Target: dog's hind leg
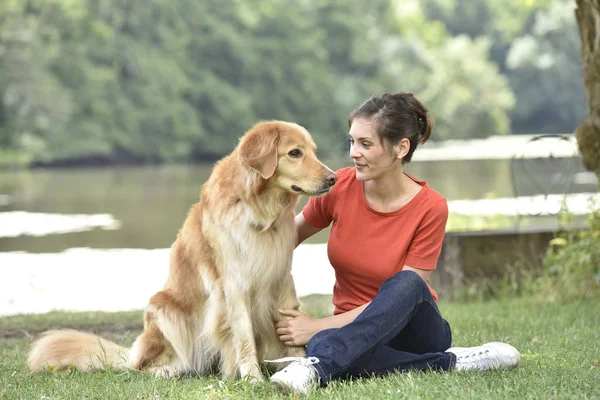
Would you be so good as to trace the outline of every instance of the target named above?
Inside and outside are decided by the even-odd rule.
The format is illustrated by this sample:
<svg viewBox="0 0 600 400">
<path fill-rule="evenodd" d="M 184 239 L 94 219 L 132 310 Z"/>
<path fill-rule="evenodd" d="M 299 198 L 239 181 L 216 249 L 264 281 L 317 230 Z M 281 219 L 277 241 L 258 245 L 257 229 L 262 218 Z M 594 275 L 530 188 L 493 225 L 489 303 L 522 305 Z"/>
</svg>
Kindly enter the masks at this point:
<svg viewBox="0 0 600 400">
<path fill-rule="evenodd" d="M 196 321 L 192 314 L 181 309 L 168 293 L 161 291 L 152 297 L 146 312 L 151 322 L 159 331 L 169 355 L 164 366 L 163 364 L 156 372 L 160 375 L 172 376 L 190 373 L 204 373 L 204 370 L 199 370 L 195 356 L 197 349 L 197 342 L 198 331 Z M 202 365 L 200 369 L 204 369 Z"/>
<path fill-rule="evenodd" d="M 142 371 L 147 371 L 152 372 L 158 375 L 171 375 L 165 371 L 173 362 L 177 357 L 171 346 L 166 340 L 164 336 L 156 324 L 152 313 L 146 312 L 144 316 L 144 330 L 136 339 L 130 351 L 129 357 L 131 368 Z"/>
</svg>

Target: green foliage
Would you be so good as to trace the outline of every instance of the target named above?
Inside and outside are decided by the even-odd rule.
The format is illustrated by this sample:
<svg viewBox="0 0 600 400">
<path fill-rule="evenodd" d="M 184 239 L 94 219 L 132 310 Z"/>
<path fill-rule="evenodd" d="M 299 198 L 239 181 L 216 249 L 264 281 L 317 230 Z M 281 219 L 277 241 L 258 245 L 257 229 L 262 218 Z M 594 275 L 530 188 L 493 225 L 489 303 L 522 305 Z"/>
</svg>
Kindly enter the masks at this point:
<svg viewBox="0 0 600 400">
<path fill-rule="evenodd" d="M 600 296 L 600 207 L 596 207 L 587 220 L 587 229 L 579 231 L 568 231 L 561 233 L 550 242 L 549 248 L 544 260 L 544 264 L 546 268 L 545 274 L 540 281 L 540 293 L 562 299 L 596 297 Z"/>
<path fill-rule="evenodd" d="M 518 100 L 511 114 L 514 131 L 518 133 L 570 133 L 584 120 L 588 109 L 584 93 L 580 38 L 573 10 L 574 2 L 563 0 L 556 1 L 549 7 L 536 13 L 530 30 L 524 33 L 513 41 L 506 55 L 506 66 L 511 86 Z"/>
<path fill-rule="evenodd" d="M 50 66 L 52 61 L 56 56 L 56 49 L 58 38 L 56 27 L 46 24 L 47 20 L 58 14 L 55 9 L 61 6 L 56 2 L 31 2 L 30 7 L 17 0 L 7 0 L 0 4 L 0 81 L 0 123 L 0 144 L 7 147 L 19 146 L 32 153 L 45 144 L 41 139 L 52 129 L 62 130 L 68 120 L 72 104 L 68 95 L 61 87 L 60 83 L 52 72 Z M 65 19 L 70 16 L 65 12 Z M 57 24 L 64 21 L 53 21 Z M 16 137 L 17 131 L 21 137 Z"/>
<path fill-rule="evenodd" d="M 438 123 L 432 140 L 485 137 L 517 131 L 569 130 L 584 111 L 575 23 L 567 5 L 557 6 L 550 1 L 427 0 L 421 3 L 396 0 L 373 0 L 366 6 L 363 0 L 310 0 L 306 1 L 264 0 L 245 2 L 239 0 L 150 2 L 143 0 L 3 0 L 0 9 L 0 147 L 28 156 L 33 163 L 87 162 L 167 162 L 216 158 L 230 151 L 242 133 L 260 119 L 294 120 L 311 130 L 322 151 L 333 153 L 341 151 L 348 113 L 369 96 L 387 91 L 413 91 L 429 108 Z M 522 52 L 528 43 L 536 44 L 531 52 Z"/>
<path fill-rule="evenodd" d="M 516 101 L 509 113 L 512 133 L 570 133 L 585 117 L 587 108 L 584 93 L 579 34 L 574 13 L 575 2 L 570 0 L 516 0 L 504 1 L 462 0 L 423 0 L 422 7 L 428 19 L 441 22 L 452 36 L 465 34 L 474 39 L 483 38 L 490 43 L 489 58 L 508 79 L 510 90 L 514 93 Z"/>
<path fill-rule="evenodd" d="M 389 63 L 390 67 L 400 71 L 398 79 L 408 90 L 419 94 L 420 99 L 429 107 L 436 120 L 435 136 L 437 140 L 479 138 L 510 133 L 510 121 L 507 113 L 514 103 L 514 98 L 509 88 L 506 78 L 498 73 L 496 66 L 488 61 L 489 42 L 483 38 L 473 40 L 464 35 L 450 38 L 444 41 L 442 46 L 431 48 L 425 47 L 417 48 L 413 47 L 407 57 L 397 57 L 396 60 L 407 58 L 413 59 L 414 64 L 401 66 L 398 61 Z"/>
<path fill-rule="evenodd" d="M 339 110 L 332 108 L 334 76 L 328 68 L 327 55 L 320 48 L 321 35 L 300 5 L 292 3 L 255 2 L 253 9 L 237 1 L 218 2 L 195 2 L 179 0 L 170 3 L 138 1 L 57 0 L 51 3 L 28 1 L 14 4 L 0 16 L 18 25 L 18 21 L 34 20 L 36 29 L 26 31 L 33 38 L 25 53 L 22 46 L 15 45 L 15 56 L 31 55 L 24 60 L 4 58 L 6 82 L 0 85 L 0 94 L 15 101 L 7 103 L 12 108 L 0 114 L 8 116 L 6 142 L 29 151 L 37 162 L 47 162 L 95 158 L 118 161 L 129 160 L 146 162 L 184 160 L 192 157 L 219 156 L 231 149 L 241 134 L 259 119 L 275 118 L 297 120 L 313 130 L 324 132 L 340 131 L 334 127 Z M 11 96 L 20 75 L 24 83 L 18 95 Z M 52 37 L 51 47 L 41 47 L 45 37 Z M 40 120 L 41 128 L 33 123 Z"/>
<path fill-rule="evenodd" d="M 0 149 L 0 169 L 5 169 L 17 167 L 21 167 L 27 165 L 31 162 L 31 155 L 24 151 L 20 151 L 13 149 Z"/>
<path fill-rule="evenodd" d="M 427 21 L 418 7 L 411 8 L 401 1 L 380 1 L 372 8 L 381 12 L 377 18 L 370 14 L 365 17 L 351 14 L 340 20 L 366 22 L 361 31 L 369 32 L 369 36 L 356 36 L 348 43 L 346 53 L 352 55 L 351 60 L 334 65 L 339 73 L 340 99 L 344 99 L 344 109 L 351 110 L 371 94 L 398 90 L 414 92 L 417 96 L 430 110 L 436 121 L 434 140 L 473 138 L 508 134 L 510 125 L 507 111 L 515 104 L 507 79 L 498 73 L 497 67 L 489 61 L 489 42 L 483 38 L 473 40 L 463 35 L 454 37 L 448 36 L 442 25 Z"/>
</svg>

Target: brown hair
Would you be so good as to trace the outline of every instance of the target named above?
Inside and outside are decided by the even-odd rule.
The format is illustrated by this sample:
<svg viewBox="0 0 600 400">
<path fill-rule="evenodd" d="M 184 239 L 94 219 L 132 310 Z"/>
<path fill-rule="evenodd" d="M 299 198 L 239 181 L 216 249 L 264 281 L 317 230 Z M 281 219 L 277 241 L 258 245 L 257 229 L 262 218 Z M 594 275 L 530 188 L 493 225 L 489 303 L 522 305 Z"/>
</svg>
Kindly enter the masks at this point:
<svg viewBox="0 0 600 400">
<path fill-rule="evenodd" d="M 382 141 L 395 145 L 403 138 L 407 138 L 410 143 L 409 151 L 403 159 L 403 163 L 410 162 L 417 145 L 425 143 L 429 138 L 434 125 L 434 120 L 420 101 L 415 98 L 412 93 L 398 92 L 400 93 L 385 93 L 381 97 L 373 96 L 368 99 L 350 114 L 348 121 L 349 128 L 356 118 L 367 118 L 375 123 L 377 134 Z"/>
</svg>

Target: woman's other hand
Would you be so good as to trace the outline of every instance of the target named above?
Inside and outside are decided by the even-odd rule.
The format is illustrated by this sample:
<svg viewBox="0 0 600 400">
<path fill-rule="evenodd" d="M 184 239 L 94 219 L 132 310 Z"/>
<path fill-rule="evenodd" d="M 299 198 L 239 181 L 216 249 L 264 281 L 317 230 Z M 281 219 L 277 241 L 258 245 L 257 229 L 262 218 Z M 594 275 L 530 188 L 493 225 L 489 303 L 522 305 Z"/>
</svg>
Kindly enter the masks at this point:
<svg viewBox="0 0 600 400">
<path fill-rule="evenodd" d="M 280 313 L 291 318 L 283 319 L 276 324 L 276 331 L 280 340 L 288 346 L 303 346 L 307 344 L 312 337 L 322 329 L 320 326 L 319 320 L 314 319 L 302 312 L 292 309 L 280 310 Z"/>
</svg>

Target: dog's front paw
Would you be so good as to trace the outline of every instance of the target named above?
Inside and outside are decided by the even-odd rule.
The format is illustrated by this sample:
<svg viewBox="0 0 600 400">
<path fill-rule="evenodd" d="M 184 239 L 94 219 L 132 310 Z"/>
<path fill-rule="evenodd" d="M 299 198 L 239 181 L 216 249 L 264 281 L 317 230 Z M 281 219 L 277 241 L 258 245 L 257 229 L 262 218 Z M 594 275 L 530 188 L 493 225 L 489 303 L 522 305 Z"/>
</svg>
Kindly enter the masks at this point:
<svg viewBox="0 0 600 400">
<path fill-rule="evenodd" d="M 240 366 L 240 374 L 243 379 L 253 384 L 262 383 L 264 380 L 257 365 L 247 366 L 248 367 Z"/>
<path fill-rule="evenodd" d="M 264 382 L 264 380 L 262 376 L 247 375 L 245 378 L 248 382 L 254 385 L 257 384 Z"/>
<path fill-rule="evenodd" d="M 149 371 L 153 373 L 156 377 L 167 379 L 175 378 L 175 377 L 179 376 L 179 373 L 173 368 L 169 366 L 161 366 L 159 367 L 154 367 L 149 369 Z"/>
</svg>

